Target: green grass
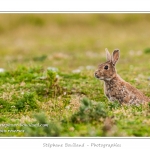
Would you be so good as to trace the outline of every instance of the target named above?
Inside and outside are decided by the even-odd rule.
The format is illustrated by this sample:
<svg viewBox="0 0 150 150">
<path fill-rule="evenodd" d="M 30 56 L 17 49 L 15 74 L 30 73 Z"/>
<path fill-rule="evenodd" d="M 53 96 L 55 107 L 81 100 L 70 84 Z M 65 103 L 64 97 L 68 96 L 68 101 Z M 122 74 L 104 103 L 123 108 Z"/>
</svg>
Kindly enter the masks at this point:
<svg viewBox="0 0 150 150">
<path fill-rule="evenodd" d="M 0 14 L 0 67 L 6 71 L 0 73 L 0 136 L 9 137 L 50 136 L 77 136 L 89 137 L 100 136 L 141 136 L 150 136 L 150 105 L 146 106 L 122 106 L 116 102 L 112 103 L 108 101 L 103 92 L 103 83 L 94 78 L 94 73 L 97 68 L 98 64 L 105 62 L 105 47 L 112 51 L 116 48 L 120 48 L 121 54 L 120 59 L 117 65 L 117 70 L 121 77 L 142 91 L 146 95 L 150 98 L 150 89 L 149 85 L 150 71 L 150 51 L 149 38 L 150 32 L 149 28 L 150 24 L 150 14 Z"/>
</svg>

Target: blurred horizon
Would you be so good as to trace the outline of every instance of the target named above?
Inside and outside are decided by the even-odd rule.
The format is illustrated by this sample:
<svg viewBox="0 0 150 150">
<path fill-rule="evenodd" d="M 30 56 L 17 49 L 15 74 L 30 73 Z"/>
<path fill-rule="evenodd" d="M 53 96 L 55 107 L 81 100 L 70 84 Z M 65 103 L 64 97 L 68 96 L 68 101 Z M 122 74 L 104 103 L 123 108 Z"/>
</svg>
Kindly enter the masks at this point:
<svg viewBox="0 0 150 150">
<path fill-rule="evenodd" d="M 129 57 L 133 57 L 133 55 L 139 56 L 143 53 L 144 49 L 149 48 L 150 33 L 149 29 L 150 23 L 150 14 L 120 14 L 116 13 L 104 14 L 93 14 L 87 13 L 89 14 L 0 14 L 0 54 L 1 58 L 0 63 L 2 68 L 9 68 L 14 67 L 19 64 L 29 65 L 29 64 L 40 64 L 44 66 L 54 66 L 59 67 L 63 69 L 62 64 L 66 65 L 65 69 L 75 68 L 81 65 L 94 65 L 98 63 L 98 60 L 105 60 L 105 48 L 107 48 L 112 52 L 116 48 L 120 49 L 122 58 L 126 57 L 125 54 Z"/>
</svg>

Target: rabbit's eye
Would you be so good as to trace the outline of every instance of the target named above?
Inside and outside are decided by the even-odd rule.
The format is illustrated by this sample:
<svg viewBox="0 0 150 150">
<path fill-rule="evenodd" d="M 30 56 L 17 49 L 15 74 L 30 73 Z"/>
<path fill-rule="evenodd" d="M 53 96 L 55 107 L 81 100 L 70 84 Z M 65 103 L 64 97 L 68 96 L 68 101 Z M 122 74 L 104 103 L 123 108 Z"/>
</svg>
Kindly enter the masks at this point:
<svg viewBox="0 0 150 150">
<path fill-rule="evenodd" d="M 107 70 L 108 68 L 107 64 L 104 68 L 105 69 Z"/>
</svg>

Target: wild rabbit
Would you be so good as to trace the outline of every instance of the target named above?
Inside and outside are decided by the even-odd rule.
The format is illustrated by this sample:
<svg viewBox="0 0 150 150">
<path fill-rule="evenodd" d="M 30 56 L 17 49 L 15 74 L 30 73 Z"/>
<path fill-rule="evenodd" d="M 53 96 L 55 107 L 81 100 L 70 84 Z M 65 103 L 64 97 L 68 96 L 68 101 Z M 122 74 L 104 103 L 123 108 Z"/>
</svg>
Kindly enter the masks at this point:
<svg viewBox="0 0 150 150">
<path fill-rule="evenodd" d="M 150 102 L 150 99 L 142 94 L 140 91 L 125 81 L 118 75 L 115 67 L 117 62 L 119 59 L 119 50 L 114 50 L 112 56 L 106 48 L 106 58 L 107 62 L 104 63 L 99 65 L 98 70 L 96 70 L 95 75 L 95 77 L 99 79 L 104 81 L 104 92 L 107 97 L 110 101 L 114 101 L 117 100 L 122 104 L 131 104 L 136 105 L 143 104 L 147 102 Z"/>
</svg>

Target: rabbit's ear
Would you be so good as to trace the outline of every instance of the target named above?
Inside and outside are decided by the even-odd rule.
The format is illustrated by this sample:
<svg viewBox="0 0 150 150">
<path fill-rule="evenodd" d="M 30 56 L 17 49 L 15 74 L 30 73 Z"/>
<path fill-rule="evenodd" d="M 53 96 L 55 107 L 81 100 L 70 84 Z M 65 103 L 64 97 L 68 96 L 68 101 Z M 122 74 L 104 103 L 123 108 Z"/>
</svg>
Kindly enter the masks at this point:
<svg viewBox="0 0 150 150">
<path fill-rule="evenodd" d="M 114 50 L 113 54 L 112 55 L 112 62 L 115 66 L 116 63 L 119 59 L 119 50 Z"/>
<path fill-rule="evenodd" d="M 105 49 L 106 53 L 106 59 L 107 61 L 111 61 L 111 55 L 108 50 L 107 48 Z"/>
</svg>

